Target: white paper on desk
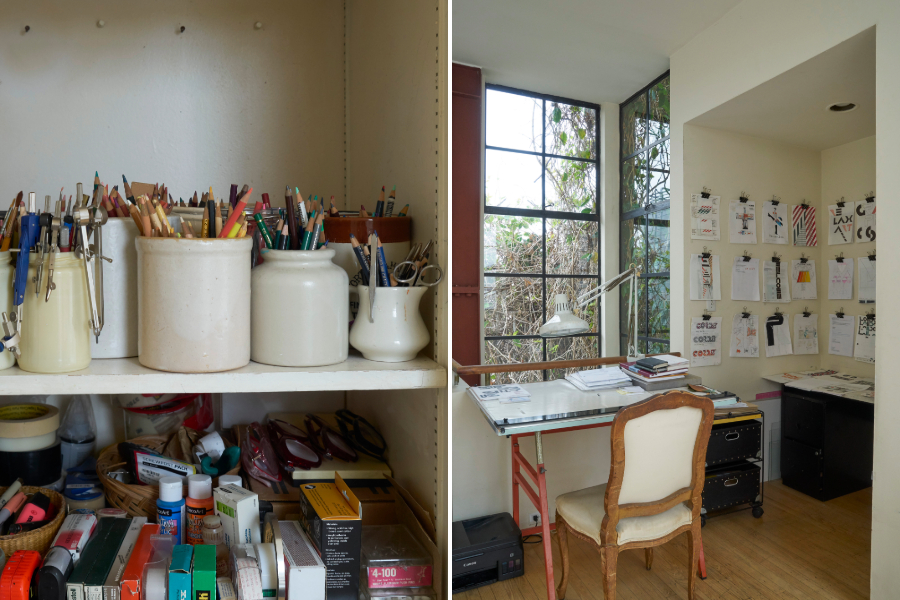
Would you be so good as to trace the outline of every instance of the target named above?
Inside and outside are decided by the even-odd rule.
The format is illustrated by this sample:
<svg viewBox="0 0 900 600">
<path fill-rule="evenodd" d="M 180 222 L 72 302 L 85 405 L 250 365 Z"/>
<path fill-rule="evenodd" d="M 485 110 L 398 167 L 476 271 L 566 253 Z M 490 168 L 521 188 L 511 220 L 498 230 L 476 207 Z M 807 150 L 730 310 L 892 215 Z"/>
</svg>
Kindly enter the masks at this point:
<svg viewBox="0 0 900 600">
<path fill-rule="evenodd" d="M 826 376 L 829 377 L 837 375 L 841 375 L 837 371 L 828 369 L 818 369 L 814 370 L 802 371 L 800 373 L 806 376 L 806 377 L 815 378 Z"/>
<path fill-rule="evenodd" d="M 721 365 L 721 357 L 722 317 L 711 317 L 708 321 L 700 317 L 691 317 L 691 354 L 690 367 L 709 366 Z"/>
<path fill-rule="evenodd" d="M 856 222 L 855 226 L 856 232 L 856 243 L 869 242 L 874 242 L 876 238 L 876 202 L 873 198 L 872 203 L 865 200 L 857 203 L 855 209 Z"/>
<path fill-rule="evenodd" d="M 627 387 L 617 388 L 618 393 L 625 395 L 630 394 L 635 394 L 644 393 L 645 390 L 639 386 L 625 386 Z"/>
<path fill-rule="evenodd" d="M 865 316 L 858 316 L 855 347 L 855 359 L 858 361 L 873 364 L 875 363 L 876 325 L 876 320 L 874 316 L 870 319 Z"/>
<path fill-rule="evenodd" d="M 763 302 L 787 302 L 791 301 L 790 288 L 790 277 L 788 273 L 788 266 L 786 262 L 763 261 Z"/>
<path fill-rule="evenodd" d="M 468 391 L 480 401 L 485 401 L 524 397 L 530 396 L 529 392 L 517 384 L 503 384 L 492 386 L 482 386 L 470 387 Z"/>
<path fill-rule="evenodd" d="M 501 398 L 499 401 L 500 404 L 510 404 L 526 402 L 530 402 L 532 398 L 528 397 L 512 397 L 510 398 Z"/>
<path fill-rule="evenodd" d="M 852 299 L 853 291 L 853 280 L 854 262 L 852 258 L 844 258 L 842 263 L 835 260 L 828 260 L 829 272 L 828 299 L 833 300 L 847 300 Z"/>
<path fill-rule="evenodd" d="M 876 296 L 876 260 L 869 260 L 867 257 L 858 259 L 859 269 L 858 298 L 860 303 L 871 303 L 875 302 Z"/>
<path fill-rule="evenodd" d="M 829 354 L 851 357 L 853 356 L 855 323 L 856 319 L 853 316 L 845 315 L 841 318 L 832 313 L 829 317 L 830 326 L 829 341 Z"/>
<path fill-rule="evenodd" d="M 760 301 L 759 272 L 759 259 L 753 258 L 747 260 L 743 257 L 735 257 L 732 269 L 732 282 L 731 299 L 735 300 L 756 301 Z"/>
<path fill-rule="evenodd" d="M 768 244 L 788 244 L 788 232 L 789 226 L 787 218 L 787 205 L 780 203 L 776 205 L 769 201 L 763 203 L 761 216 L 763 235 L 763 243 Z"/>
<path fill-rule="evenodd" d="M 716 241 L 720 240 L 720 217 L 719 210 L 720 196 L 711 196 L 708 198 L 703 198 L 701 194 L 692 194 L 691 199 L 691 239 L 696 239 Z"/>
<path fill-rule="evenodd" d="M 819 354 L 818 344 L 817 325 L 818 314 L 810 314 L 809 318 L 800 314 L 794 316 L 794 354 Z"/>
<path fill-rule="evenodd" d="M 766 344 L 766 358 L 792 354 L 792 350 L 790 334 L 789 317 L 783 314 L 776 314 L 766 318 L 765 326 Z"/>
<path fill-rule="evenodd" d="M 712 254 L 709 258 L 703 258 L 702 254 L 691 255 L 690 268 L 690 299 L 705 301 L 712 300 L 716 301 L 721 300 L 719 257 Z"/>
<path fill-rule="evenodd" d="M 854 236 L 854 221 L 855 203 L 849 202 L 842 207 L 836 204 L 827 206 L 828 228 L 828 244 L 833 245 L 848 244 L 853 242 Z"/>
<path fill-rule="evenodd" d="M 873 403 L 875 396 L 875 390 L 863 390 L 865 391 L 854 392 L 850 392 L 844 395 L 845 398 L 866 402 Z"/>
<path fill-rule="evenodd" d="M 809 377 L 800 373 L 796 373 L 786 372 L 788 373 L 783 373 L 768 375 L 763 375 L 762 378 L 768 381 L 785 384 L 786 383 L 790 383 L 804 379 Z"/>
<path fill-rule="evenodd" d="M 807 260 L 806 264 L 799 260 L 791 260 L 792 296 L 794 300 L 809 299 L 817 299 L 815 260 Z"/>
<path fill-rule="evenodd" d="M 729 221 L 730 243 L 749 244 L 757 244 L 756 225 L 755 202 L 750 201 L 743 203 L 738 200 L 730 201 L 728 216 Z"/>
<path fill-rule="evenodd" d="M 731 340 L 730 345 L 730 357 L 749 357 L 754 358 L 759 357 L 758 329 L 759 319 L 758 315 L 754 315 L 744 318 L 740 312 L 733 317 Z"/>
</svg>

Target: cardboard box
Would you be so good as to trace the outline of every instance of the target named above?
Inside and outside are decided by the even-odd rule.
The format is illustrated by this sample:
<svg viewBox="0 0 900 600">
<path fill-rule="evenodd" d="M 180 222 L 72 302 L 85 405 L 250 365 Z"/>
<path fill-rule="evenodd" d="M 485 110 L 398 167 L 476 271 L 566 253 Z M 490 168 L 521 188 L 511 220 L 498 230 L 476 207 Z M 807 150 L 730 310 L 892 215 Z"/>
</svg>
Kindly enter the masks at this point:
<svg viewBox="0 0 900 600">
<path fill-rule="evenodd" d="M 127 532 L 118 550 L 117 555 L 103 586 L 103 600 L 119 600 L 121 583 L 125 568 L 134 549 L 143 526 L 147 523 L 147 517 L 134 517 L 131 521 Z"/>
<path fill-rule="evenodd" d="M 233 545 L 245 543 L 259 543 L 261 538 L 258 494 L 231 484 L 214 489 L 215 512 L 222 520 L 226 546 L 230 549 Z"/>
<path fill-rule="evenodd" d="M 158 533 L 160 527 L 156 524 L 146 524 L 142 527 L 134 548 L 128 561 L 121 582 L 121 600 L 141 600 L 141 583 L 144 565 L 149 559 L 152 552 L 152 547 L 150 541 L 151 536 Z"/>
<path fill-rule="evenodd" d="M 216 546 L 212 545 L 193 545 L 194 550 L 192 583 L 193 589 L 193 595 L 191 600 L 216 600 Z"/>
<path fill-rule="evenodd" d="M 194 547 L 186 544 L 182 544 L 174 547 L 171 560 L 168 571 L 168 600 L 188 600 L 192 591 L 192 576 L 191 578 L 193 551 Z"/>
<path fill-rule="evenodd" d="M 79 561 L 66 584 L 66 590 L 67 600 L 102 600 L 103 592 L 103 587 L 130 524 L 129 520 L 110 517 L 100 519 L 95 533 L 86 546 Z"/>
<path fill-rule="evenodd" d="M 362 506 L 355 495 L 336 472 L 334 483 L 304 483 L 301 487 L 300 503 L 301 521 L 305 530 L 326 567 L 326 593 L 329 600 L 358 600 L 359 588 L 361 545 Z"/>
<path fill-rule="evenodd" d="M 313 545 L 302 529 L 298 521 L 279 521 L 287 570 L 286 575 L 286 600 L 326 600 L 326 568 Z"/>
</svg>

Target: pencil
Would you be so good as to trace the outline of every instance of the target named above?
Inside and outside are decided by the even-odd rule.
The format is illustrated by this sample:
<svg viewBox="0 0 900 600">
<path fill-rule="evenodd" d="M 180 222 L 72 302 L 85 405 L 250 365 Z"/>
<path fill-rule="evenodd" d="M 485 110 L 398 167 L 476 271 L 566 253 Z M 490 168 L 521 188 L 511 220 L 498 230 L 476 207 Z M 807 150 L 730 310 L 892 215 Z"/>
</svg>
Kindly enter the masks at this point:
<svg viewBox="0 0 900 600">
<path fill-rule="evenodd" d="M 366 258 L 360 243 L 351 232 L 350 238 L 353 251 L 361 268 L 360 270 L 363 282 L 368 282 L 369 278 L 369 270 Z"/>
<path fill-rule="evenodd" d="M 295 188 L 295 192 L 297 196 L 300 200 L 298 204 L 299 215 L 300 221 L 300 227 L 305 228 L 307 224 L 308 218 L 308 213 L 306 203 L 306 201 L 302 200 L 302 196 L 299 192 L 299 188 Z"/>
<path fill-rule="evenodd" d="M 334 196 L 332 194 L 330 201 L 330 215 L 333 217 L 339 217 L 339 211 L 336 207 L 333 201 L 334 200 Z"/>
<path fill-rule="evenodd" d="M 298 224 L 296 216 L 296 201 L 292 195 L 290 187 L 286 186 L 285 198 L 286 210 L 286 219 L 288 227 L 290 239 L 289 248 L 293 250 L 299 249 Z"/>
<path fill-rule="evenodd" d="M 201 229 L 201 238 L 209 238 L 209 206 L 205 204 L 203 215 Z"/>
<path fill-rule="evenodd" d="M 238 188 L 237 184 L 231 184 L 229 198 L 229 205 L 233 207 L 237 202 L 237 194 Z"/>
<path fill-rule="evenodd" d="M 276 224 L 275 229 L 276 233 L 275 234 L 275 238 L 273 244 L 274 249 L 280 249 L 281 244 L 282 230 L 284 223 L 283 219 L 279 219 Z"/>
<path fill-rule="evenodd" d="M 99 175 L 98 171 L 95 171 L 94 184 L 94 188 L 93 188 L 95 192 L 100 186 L 100 182 Z"/>
<path fill-rule="evenodd" d="M 133 203 L 135 203 L 135 199 L 131 188 L 129 183 L 123 173 L 122 176 L 126 198 Z"/>
<path fill-rule="evenodd" d="M 359 215 L 361 217 L 369 217 L 369 215 L 366 210 L 364 206 L 365 205 L 361 205 Z"/>
<path fill-rule="evenodd" d="M 383 213 L 384 207 L 384 201 L 385 195 L 384 197 L 385 189 L 383 185 L 381 191 L 378 201 L 377 201 L 375 210 L 372 217 L 381 217 Z"/>
<path fill-rule="evenodd" d="M 215 220 L 215 237 L 222 237 L 221 235 L 223 228 L 223 221 L 221 212 L 223 201 L 220 203 L 214 203 Z M 213 217 L 211 215 L 210 220 L 210 227 L 212 228 L 213 221 Z"/>
<path fill-rule="evenodd" d="M 263 239 L 265 244 L 268 249 L 273 249 L 273 240 L 270 232 L 267 226 L 264 221 L 263 217 L 260 213 L 256 213 L 253 217 L 257 224 L 257 228 L 260 232 L 260 234 Z"/>
<path fill-rule="evenodd" d="M 237 233 L 237 229 L 234 229 L 234 225 L 238 220 L 238 216 L 244 219 L 244 213 L 243 213 L 250 195 L 252 192 L 252 188 L 249 188 L 247 194 L 238 202 L 222 230 L 219 234 L 219 238 L 231 237 L 233 238 Z"/>
<path fill-rule="evenodd" d="M 320 212 L 316 219 L 313 231 L 311 235 L 309 247 L 306 249 L 310 250 L 314 250 L 318 249 L 318 241 L 321 234 L 322 226 L 323 225 L 324 213 Z"/>
<path fill-rule="evenodd" d="M 240 201 L 243 197 L 247 195 L 249 188 L 247 184 L 244 184 L 242 188 L 237 197 L 237 201 Z"/>
<path fill-rule="evenodd" d="M 402 210 L 401 208 L 400 214 L 399 212 L 398 217 L 402 217 L 407 216 L 407 213 L 410 206 L 409 204 L 406 204 Z"/>
<path fill-rule="evenodd" d="M 289 240 L 289 228 L 287 224 L 284 224 L 282 228 L 280 241 L 279 250 L 288 250 Z"/>
<path fill-rule="evenodd" d="M 378 271 L 379 277 L 384 287 L 391 287 L 391 283 L 383 248 L 380 238 L 379 239 L 376 231 L 375 233 L 377 244 L 377 255 Z"/>
<path fill-rule="evenodd" d="M 240 216 L 236 219 L 231 227 L 231 229 L 227 236 L 229 238 L 235 238 L 245 222 L 245 214 L 241 210 Z M 234 214 L 239 214 L 236 210 Z M 226 230 L 228 226 L 226 223 Z M 239 203 L 240 206 L 240 200 Z"/>
<path fill-rule="evenodd" d="M 384 215 L 386 217 L 393 217 L 393 211 L 396 198 L 396 186 L 394 186 L 389 196 L 385 210 Z"/>
<path fill-rule="evenodd" d="M 315 210 L 312 211 L 309 221 L 303 235 L 303 239 L 300 248 L 302 250 L 308 250 L 310 241 L 312 236 L 312 232 L 314 227 L 315 215 Z"/>
<path fill-rule="evenodd" d="M 190 238 L 194 236 L 189 232 L 188 225 L 184 220 L 183 217 L 179 216 L 179 220 L 181 225 L 182 232 L 183 232 L 185 237 Z"/>
</svg>

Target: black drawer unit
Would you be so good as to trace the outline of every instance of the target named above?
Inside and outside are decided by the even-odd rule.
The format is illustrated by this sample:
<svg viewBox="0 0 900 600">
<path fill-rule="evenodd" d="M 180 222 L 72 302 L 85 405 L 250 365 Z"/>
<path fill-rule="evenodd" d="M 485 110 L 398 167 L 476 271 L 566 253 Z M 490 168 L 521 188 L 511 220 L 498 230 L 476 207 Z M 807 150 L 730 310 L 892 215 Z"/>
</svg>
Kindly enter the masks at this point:
<svg viewBox="0 0 900 600">
<path fill-rule="evenodd" d="M 758 464 L 744 461 L 719 469 L 706 471 L 704 489 L 702 494 L 703 506 L 707 511 L 717 511 L 743 504 L 752 504 L 761 503 L 762 499 L 761 488 L 761 469 Z"/>
<path fill-rule="evenodd" d="M 755 420 L 716 425 L 713 425 L 711 432 L 706 455 L 706 469 L 750 458 L 755 459 L 762 458 L 762 422 Z"/>
</svg>

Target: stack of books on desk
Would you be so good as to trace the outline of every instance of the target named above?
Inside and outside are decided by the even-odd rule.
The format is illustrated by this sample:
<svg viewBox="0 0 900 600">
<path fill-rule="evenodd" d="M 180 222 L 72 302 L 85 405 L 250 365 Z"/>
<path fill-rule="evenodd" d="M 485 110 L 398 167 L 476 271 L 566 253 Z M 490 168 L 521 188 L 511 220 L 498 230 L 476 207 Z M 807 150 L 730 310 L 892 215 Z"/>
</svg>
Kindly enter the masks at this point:
<svg viewBox="0 0 900 600">
<path fill-rule="evenodd" d="M 566 380 L 582 391 L 591 391 L 603 389 L 616 388 L 630 384 L 632 379 L 619 369 L 611 368 L 600 368 L 572 373 L 566 377 Z"/>
<path fill-rule="evenodd" d="M 689 361 L 683 358 L 670 355 L 662 355 L 654 357 L 645 358 L 635 362 L 620 363 L 620 369 L 626 374 L 638 385 L 649 391 L 654 391 L 685 386 L 691 383 L 699 383 L 699 378 L 687 374 Z"/>
</svg>

